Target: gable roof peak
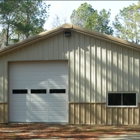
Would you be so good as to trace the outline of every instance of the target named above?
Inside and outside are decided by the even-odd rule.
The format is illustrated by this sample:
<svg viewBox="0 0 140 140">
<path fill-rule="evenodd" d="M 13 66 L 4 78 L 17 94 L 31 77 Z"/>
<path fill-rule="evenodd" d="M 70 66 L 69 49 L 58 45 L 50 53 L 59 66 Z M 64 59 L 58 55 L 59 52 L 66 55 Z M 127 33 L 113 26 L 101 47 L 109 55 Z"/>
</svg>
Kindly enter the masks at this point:
<svg viewBox="0 0 140 140">
<path fill-rule="evenodd" d="M 73 28 L 73 25 L 68 23 L 66 23 L 62 25 L 62 28 L 66 29 L 70 29 Z"/>
</svg>

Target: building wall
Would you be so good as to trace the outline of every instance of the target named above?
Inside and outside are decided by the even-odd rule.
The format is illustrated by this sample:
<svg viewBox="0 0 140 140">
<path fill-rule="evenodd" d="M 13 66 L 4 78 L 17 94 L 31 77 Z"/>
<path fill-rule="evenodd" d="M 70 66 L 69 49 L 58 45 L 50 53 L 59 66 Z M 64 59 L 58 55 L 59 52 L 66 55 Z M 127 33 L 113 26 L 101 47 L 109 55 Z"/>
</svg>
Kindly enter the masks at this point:
<svg viewBox="0 0 140 140">
<path fill-rule="evenodd" d="M 139 52 L 116 44 L 105 41 L 85 35 L 72 31 L 71 37 L 65 37 L 62 33 L 33 44 L 21 48 L 0 56 L 0 115 L 0 122 L 8 122 L 8 73 L 9 69 L 8 66 L 8 62 L 13 61 L 36 61 L 59 60 L 68 60 L 69 64 L 69 114 L 70 124 L 80 123 L 81 119 L 78 118 L 80 115 L 81 110 L 85 110 L 82 112 L 88 112 L 89 116 L 94 116 L 94 112 L 91 108 L 95 106 L 96 110 L 95 114 L 99 113 L 100 117 L 96 115 L 96 120 L 94 124 L 115 124 L 110 119 L 116 117 L 120 119 L 119 112 L 123 114 L 121 116 L 121 120 L 126 121 L 128 125 L 129 120 L 127 115 L 125 118 L 125 111 L 126 112 L 132 114 L 134 119 L 137 116 L 139 119 L 139 107 L 135 108 L 106 108 L 106 93 L 109 91 L 135 91 L 139 94 L 139 89 L 140 61 L 140 56 Z M 100 118 L 102 115 L 101 110 L 105 111 L 105 116 L 104 121 L 101 121 Z M 133 124 L 137 124 L 140 122 L 137 119 L 137 123 L 135 123 L 136 121 L 130 122 Z M 84 121 L 84 116 L 81 118 L 83 119 L 82 123 L 89 123 Z M 138 100 L 140 103 L 140 94 L 138 96 Z M 117 124 L 120 124 L 118 120 L 117 119 Z M 135 114 L 137 111 L 137 115 Z M 88 119 L 85 120 L 89 121 Z M 110 118 L 107 117 L 110 116 Z"/>
<path fill-rule="evenodd" d="M 70 124 L 89 124 L 106 125 L 139 125 L 140 123 L 140 119 L 139 115 L 140 109 L 140 102 L 138 106 L 138 107 L 133 108 L 131 107 L 121 107 L 123 108 L 118 107 L 114 108 L 116 107 L 110 108 L 112 107 L 106 107 L 106 103 L 70 103 L 69 106 L 69 110 L 70 114 L 69 121 Z"/>
</svg>

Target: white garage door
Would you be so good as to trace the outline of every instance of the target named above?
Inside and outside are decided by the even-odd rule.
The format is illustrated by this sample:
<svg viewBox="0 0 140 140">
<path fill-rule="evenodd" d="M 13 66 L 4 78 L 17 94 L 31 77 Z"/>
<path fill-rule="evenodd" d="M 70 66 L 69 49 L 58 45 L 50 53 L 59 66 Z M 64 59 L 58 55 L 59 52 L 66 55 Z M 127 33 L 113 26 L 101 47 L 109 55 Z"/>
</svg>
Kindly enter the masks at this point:
<svg viewBox="0 0 140 140">
<path fill-rule="evenodd" d="M 50 61 L 48 62 L 23 62 L 11 63 L 10 66 L 10 74 L 9 78 L 10 82 L 9 88 L 10 96 L 9 115 L 10 113 L 9 120 L 11 122 L 68 122 L 68 67 L 67 62 L 63 61 Z"/>
</svg>

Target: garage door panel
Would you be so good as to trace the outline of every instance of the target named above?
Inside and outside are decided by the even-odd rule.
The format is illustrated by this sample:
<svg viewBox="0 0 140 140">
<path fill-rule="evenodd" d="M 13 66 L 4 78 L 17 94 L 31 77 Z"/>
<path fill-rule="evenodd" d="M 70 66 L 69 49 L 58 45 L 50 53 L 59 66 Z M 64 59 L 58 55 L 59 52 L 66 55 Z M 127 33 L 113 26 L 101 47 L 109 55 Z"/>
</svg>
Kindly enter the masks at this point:
<svg viewBox="0 0 140 140">
<path fill-rule="evenodd" d="M 53 82 L 49 82 L 49 88 L 52 89 L 65 89 L 66 88 L 66 84 L 65 83 L 61 84 L 63 83 Z"/>
<path fill-rule="evenodd" d="M 11 83 L 12 89 L 28 89 L 26 88 L 30 86 L 29 85 L 28 80 L 13 80 Z M 16 81 L 16 82 L 15 83 L 15 81 Z"/>
<path fill-rule="evenodd" d="M 46 100 L 48 96 L 45 94 L 39 93 L 37 94 L 36 92 L 35 94 L 31 94 L 30 98 L 31 96 L 31 101 L 42 101 L 40 102 L 45 101 L 46 101 Z"/>
<path fill-rule="evenodd" d="M 12 97 L 11 100 L 13 102 L 20 102 L 18 103 L 22 102 L 26 102 L 29 101 L 29 97 L 22 95 L 14 95 L 19 97 Z"/>
<path fill-rule="evenodd" d="M 51 83 L 50 85 L 49 83 L 49 88 L 52 89 L 66 89 L 66 85 L 62 85 L 61 83 L 57 84 L 59 83 Z"/>
<path fill-rule="evenodd" d="M 21 102 L 19 101 L 17 102 L 12 103 L 12 105 L 10 104 L 12 109 L 16 109 L 14 108 L 18 107 L 22 109 L 25 109 L 23 108 L 28 109 L 29 105 L 29 102 L 25 101 L 27 102 Z"/>
<path fill-rule="evenodd" d="M 30 113 L 30 117 L 32 121 L 39 122 L 44 122 L 48 120 L 48 116 L 47 113 L 49 112 L 45 111 L 31 111 Z"/>
<path fill-rule="evenodd" d="M 11 117 L 10 116 L 11 120 L 13 120 L 15 122 L 27 122 L 27 121 L 29 118 L 29 113 L 28 115 L 27 111 L 24 111 L 20 112 L 14 112 L 10 113 Z"/>
<path fill-rule="evenodd" d="M 30 76 L 32 76 L 32 78 L 36 77 L 34 78 L 39 78 L 47 75 L 47 74 L 46 70 L 45 72 L 37 71 L 34 71 L 30 72 Z"/>
<path fill-rule="evenodd" d="M 67 116 L 65 116 L 67 115 L 63 116 L 59 115 L 61 116 L 49 116 L 49 121 L 54 122 L 63 122 L 67 121 Z"/>
<path fill-rule="evenodd" d="M 31 104 L 30 102 L 30 107 L 31 111 L 47 111 L 48 109 L 47 110 L 48 107 L 46 102 L 32 102 Z"/>
<path fill-rule="evenodd" d="M 40 81 L 42 82 L 38 81 L 34 80 L 36 81 L 31 81 L 30 84 L 30 88 L 33 89 L 38 89 L 36 88 L 41 89 L 43 88 L 44 89 L 48 88 L 47 87 L 47 82 L 43 80 Z"/>
<path fill-rule="evenodd" d="M 47 65 L 44 65 L 44 63 L 40 62 L 39 63 L 35 62 L 36 63 L 31 63 L 29 69 L 29 71 L 36 72 L 44 72 L 44 70 L 47 71 L 48 69 Z"/>
<path fill-rule="evenodd" d="M 17 71 L 15 74 L 13 71 L 12 77 L 18 78 L 22 78 L 23 76 L 27 77 L 29 75 L 28 72 L 22 71 Z M 22 72 L 22 76 L 21 74 Z"/>
<path fill-rule="evenodd" d="M 53 96 L 49 98 L 49 101 L 52 102 L 66 102 L 67 101 L 67 97 L 66 96 L 62 97 L 64 96 Z"/>
<path fill-rule="evenodd" d="M 67 62 L 65 61 L 52 61 L 48 62 L 19 62 L 11 63 L 10 66 L 10 77 L 9 75 L 10 81 L 10 91 L 10 106 L 9 104 L 10 112 L 10 122 L 68 122 L 68 73 Z M 26 94 L 20 93 L 13 94 L 13 89 L 27 89 L 27 93 Z M 60 89 L 66 93 L 58 93 L 59 88 Z M 52 89 L 56 89 L 55 90 L 56 93 L 52 92 L 51 88 Z"/>
<path fill-rule="evenodd" d="M 49 111 L 49 116 L 61 116 L 62 117 L 66 115 L 66 112 L 64 111 Z"/>
<path fill-rule="evenodd" d="M 67 111 L 67 107 L 60 107 L 62 108 L 58 107 L 49 107 L 49 111 L 65 111 L 66 112 Z"/>
<path fill-rule="evenodd" d="M 50 75 L 48 80 L 57 80 L 61 82 L 63 79 L 66 83 L 67 81 L 66 82 L 67 78 L 67 75 L 65 75 L 62 71 L 62 74 L 57 73 L 59 74 L 54 73 Z M 59 75 L 59 76 L 58 77 L 58 75 Z"/>
<path fill-rule="evenodd" d="M 55 106 L 60 107 L 64 107 L 65 106 L 67 102 L 49 102 L 49 106 L 53 107 L 57 107 Z"/>
<path fill-rule="evenodd" d="M 28 107 L 26 106 L 22 107 L 24 106 L 17 105 L 16 107 L 12 108 L 13 113 L 15 111 L 19 112 L 17 111 L 21 111 L 21 107 L 22 109 L 22 111 L 27 111 Z"/>
<path fill-rule="evenodd" d="M 47 100 L 47 98 L 46 97 L 42 98 L 38 97 L 40 98 L 31 98 L 31 102 L 46 102 Z"/>
<path fill-rule="evenodd" d="M 20 82 L 24 81 L 28 82 L 29 80 L 28 81 L 28 76 L 24 76 L 26 77 L 10 77 L 13 79 L 10 79 L 11 84 L 14 83 L 19 83 L 16 81 L 22 81 Z"/>
</svg>

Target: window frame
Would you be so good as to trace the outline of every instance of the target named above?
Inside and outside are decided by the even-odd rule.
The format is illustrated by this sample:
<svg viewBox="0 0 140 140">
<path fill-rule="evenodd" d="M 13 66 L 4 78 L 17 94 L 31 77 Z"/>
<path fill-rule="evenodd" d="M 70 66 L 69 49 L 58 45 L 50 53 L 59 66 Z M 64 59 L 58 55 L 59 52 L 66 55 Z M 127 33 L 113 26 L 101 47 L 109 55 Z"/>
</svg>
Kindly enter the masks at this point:
<svg viewBox="0 0 140 140">
<path fill-rule="evenodd" d="M 115 108 L 118 107 L 123 108 L 128 107 L 126 108 L 134 107 L 138 107 L 138 93 L 135 91 L 130 91 L 132 92 L 128 91 L 118 92 L 119 91 L 114 92 L 116 91 L 110 92 L 111 91 L 107 92 L 106 97 L 106 105 L 107 107 L 111 107 Z M 108 99 L 109 95 L 108 97 L 109 93 L 114 93 L 121 94 L 122 97 L 122 94 L 128 94 L 131 93 L 129 94 L 134 93 L 136 94 L 136 105 L 129 105 L 131 106 L 127 105 L 108 105 Z M 122 99 L 122 98 L 121 97 L 121 99 Z M 122 100 L 121 101 L 122 103 Z"/>
</svg>

